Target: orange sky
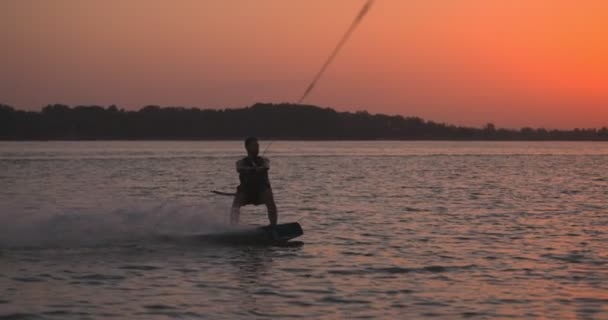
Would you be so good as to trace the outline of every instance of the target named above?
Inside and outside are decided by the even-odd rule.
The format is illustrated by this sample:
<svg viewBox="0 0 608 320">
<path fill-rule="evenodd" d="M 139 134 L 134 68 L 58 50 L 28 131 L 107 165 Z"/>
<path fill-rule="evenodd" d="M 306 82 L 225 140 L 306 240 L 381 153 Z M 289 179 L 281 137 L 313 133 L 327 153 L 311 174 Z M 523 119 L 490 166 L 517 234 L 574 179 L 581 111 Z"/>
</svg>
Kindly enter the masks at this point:
<svg viewBox="0 0 608 320">
<path fill-rule="evenodd" d="M 350 0 L 101 0 L 97 1 L 65 0 L 1 0 L 0 5 L 0 41 L 2 45 L 0 101 L 22 109 L 38 109 L 49 103 L 116 105 L 134 109 L 147 104 L 211 107 L 242 107 L 258 102 L 296 102 L 365 1 Z M 413 115 L 436 121 L 479 126 L 491 121 L 499 126 L 563 128 L 608 126 L 608 0 L 376 0 L 372 9 L 305 102 L 345 110 L 367 110 L 373 113 Z"/>
</svg>

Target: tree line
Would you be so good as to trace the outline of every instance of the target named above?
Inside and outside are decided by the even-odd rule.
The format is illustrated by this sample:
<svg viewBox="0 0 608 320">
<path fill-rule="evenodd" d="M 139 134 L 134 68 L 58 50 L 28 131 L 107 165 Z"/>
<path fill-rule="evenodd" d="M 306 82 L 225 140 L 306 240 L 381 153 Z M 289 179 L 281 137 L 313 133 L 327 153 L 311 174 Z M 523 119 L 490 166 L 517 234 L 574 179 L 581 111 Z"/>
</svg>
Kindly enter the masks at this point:
<svg viewBox="0 0 608 320">
<path fill-rule="evenodd" d="M 69 106 L 60 104 L 48 105 L 40 111 L 29 111 L 17 110 L 10 106 L 0 104 L 0 140 L 147 140 L 200 139 L 241 139 L 246 136 L 279 139 L 310 139 L 314 140 L 347 139 L 444 140 L 563 140 L 586 141 L 608 140 L 608 127 L 567 130 L 549 130 L 541 128 L 502 129 L 489 123 L 482 128 L 465 127 L 427 121 L 417 117 L 406 117 L 398 115 L 371 114 L 365 111 L 351 112 L 339 112 L 330 108 L 325 108 L 309 105 L 259 103 L 249 107 L 232 109 L 207 109 L 175 107 L 146 106 L 136 111 L 120 109 L 116 106 Z"/>
</svg>

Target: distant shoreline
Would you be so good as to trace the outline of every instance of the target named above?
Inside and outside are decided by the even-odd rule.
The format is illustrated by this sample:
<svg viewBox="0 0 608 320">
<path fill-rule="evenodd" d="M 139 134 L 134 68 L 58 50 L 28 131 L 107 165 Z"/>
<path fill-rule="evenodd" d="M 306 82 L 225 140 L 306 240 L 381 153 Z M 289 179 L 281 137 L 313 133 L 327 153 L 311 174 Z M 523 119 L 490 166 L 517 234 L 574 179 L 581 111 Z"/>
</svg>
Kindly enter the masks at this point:
<svg viewBox="0 0 608 320">
<path fill-rule="evenodd" d="M 489 123 L 482 128 L 459 126 L 429 121 L 416 117 L 406 117 L 398 115 L 370 114 L 366 111 L 350 112 L 339 112 L 333 109 L 307 105 L 283 104 L 256 104 L 250 107 L 231 109 L 212 109 L 148 106 L 136 111 L 128 111 L 117 107 L 49 105 L 38 111 L 24 111 L 0 104 L 0 141 L 183 141 L 240 140 L 248 136 L 256 136 L 266 140 L 303 141 L 375 141 L 379 140 L 394 141 L 608 141 L 608 127 L 565 130 L 558 130 L 539 128 L 503 129 Z"/>
<path fill-rule="evenodd" d="M 292 142 L 574 142 L 603 143 L 608 142 L 608 139 L 586 140 L 476 140 L 454 139 L 420 139 L 416 140 L 412 139 L 294 139 L 287 139 L 267 137 L 258 137 L 261 141 Z M 241 139 L 237 138 L 223 139 L 219 138 L 201 139 L 117 139 L 23 139 L 19 140 L 3 139 L 0 138 L 0 142 L 240 142 L 245 138 Z"/>
</svg>

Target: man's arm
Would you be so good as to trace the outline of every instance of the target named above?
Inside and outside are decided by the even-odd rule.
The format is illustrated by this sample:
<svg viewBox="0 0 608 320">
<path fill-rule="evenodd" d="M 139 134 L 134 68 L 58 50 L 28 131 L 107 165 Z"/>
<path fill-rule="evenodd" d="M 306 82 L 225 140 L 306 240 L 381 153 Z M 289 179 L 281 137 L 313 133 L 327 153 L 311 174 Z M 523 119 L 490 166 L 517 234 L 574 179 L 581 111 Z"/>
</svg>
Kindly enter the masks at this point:
<svg viewBox="0 0 608 320">
<path fill-rule="evenodd" d="M 242 173 L 254 171 L 265 170 L 269 170 L 270 168 L 270 160 L 266 158 L 262 158 L 262 163 L 260 166 L 256 166 L 255 163 L 251 166 L 247 165 L 245 161 L 241 160 L 237 161 L 236 164 L 236 169 L 238 173 Z"/>
<path fill-rule="evenodd" d="M 236 170 L 238 173 L 242 173 L 250 171 L 255 168 L 248 166 L 247 166 L 245 162 L 242 160 L 238 160 L 236 163 Z"/>
<path fill-rule="evenodd" d="M 262 166 L 261 164 L 260 168 L 268 170 L 270 169 L 270 160 L 268 158 L 262 157 L 261 156 L 262 160 Z"/>
</svg>

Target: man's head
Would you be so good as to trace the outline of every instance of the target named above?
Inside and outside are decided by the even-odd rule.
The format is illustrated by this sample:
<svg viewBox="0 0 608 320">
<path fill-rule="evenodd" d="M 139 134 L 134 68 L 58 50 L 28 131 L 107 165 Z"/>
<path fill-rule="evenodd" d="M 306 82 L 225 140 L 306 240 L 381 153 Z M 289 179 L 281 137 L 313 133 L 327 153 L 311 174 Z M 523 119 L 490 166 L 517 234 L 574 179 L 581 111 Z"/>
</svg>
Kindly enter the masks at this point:
<svg viewBox="0 0 608 320">
<path fill-rule="evenodd" d="M 258 139 L 255 137 L 248 137 L 245 141 L 245 147 L 249 156 L 257 157 L 259 153 L 259 146 Z"/>
</svg>

